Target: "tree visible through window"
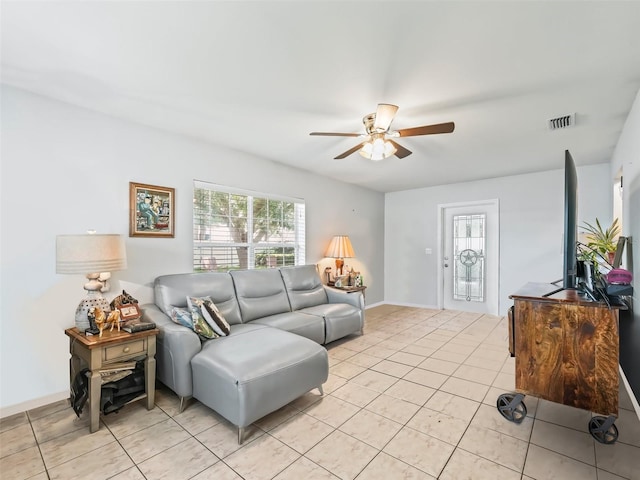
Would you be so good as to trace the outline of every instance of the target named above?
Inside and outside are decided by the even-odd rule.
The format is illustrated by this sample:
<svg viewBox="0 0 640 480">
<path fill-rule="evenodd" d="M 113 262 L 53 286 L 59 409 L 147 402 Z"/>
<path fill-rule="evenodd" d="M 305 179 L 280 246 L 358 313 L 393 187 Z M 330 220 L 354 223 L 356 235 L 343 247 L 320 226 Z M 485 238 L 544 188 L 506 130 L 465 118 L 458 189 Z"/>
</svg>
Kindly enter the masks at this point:
<svg viewBox="0 0 640 480">
<path fill-rule="evenodd" d="M 226 271 L 230 269 L 268 268 L 272 267 L 304 264 L 305 259 L 304 242 L 305 206 L 302 200 L 285 198 L 251 192 L 245 192 L 196 181 L 194 187 L 193 225 L 194 239 L 193 262 L 195 271 Z"/>
</svg>

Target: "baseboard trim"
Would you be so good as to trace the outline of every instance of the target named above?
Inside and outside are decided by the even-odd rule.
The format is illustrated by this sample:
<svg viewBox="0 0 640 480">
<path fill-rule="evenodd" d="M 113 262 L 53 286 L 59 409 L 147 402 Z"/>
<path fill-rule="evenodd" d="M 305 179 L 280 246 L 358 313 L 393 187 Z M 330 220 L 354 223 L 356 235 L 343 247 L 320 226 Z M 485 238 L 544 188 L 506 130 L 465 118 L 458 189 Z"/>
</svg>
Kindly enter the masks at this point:
<svg viewBox="0 0 640 480">
<path fill-rule="evenodd" d="M 50 404 L 62 400 L 69 398 L 69 391 L 64 391 L 17 404 L 6 407 L 0 407 L 0 418 L 4 418 Z"/>
</svg>

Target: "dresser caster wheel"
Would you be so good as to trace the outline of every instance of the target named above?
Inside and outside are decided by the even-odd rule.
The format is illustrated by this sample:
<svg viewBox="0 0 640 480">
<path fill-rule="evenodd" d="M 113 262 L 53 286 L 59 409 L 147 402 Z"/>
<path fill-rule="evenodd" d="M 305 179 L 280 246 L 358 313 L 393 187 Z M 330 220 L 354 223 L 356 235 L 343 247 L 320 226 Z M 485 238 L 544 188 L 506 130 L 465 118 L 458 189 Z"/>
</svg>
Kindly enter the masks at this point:
<svg viewBox="0 0 640 480">
<path fill-rule="evenodd" d="M 521 394 L 501 394 L 497 400 L 497 408 L 501 415 L 508 420 L 513 422 L 519 424 L 523 421 L 527 414 L 526 406 L 523 401 L 525 395 Z"/>
<path fill-rule="evenodd" d="M 615 443 L 618 437 L 618 429 L 614 423 L 615 417 L 611 416 L 607 417 L 601 416 L 593 416 L 589 423 L 589 430 L 592 436 L 599 442 L 605 444 L 611 444 Z"/>
</svg>

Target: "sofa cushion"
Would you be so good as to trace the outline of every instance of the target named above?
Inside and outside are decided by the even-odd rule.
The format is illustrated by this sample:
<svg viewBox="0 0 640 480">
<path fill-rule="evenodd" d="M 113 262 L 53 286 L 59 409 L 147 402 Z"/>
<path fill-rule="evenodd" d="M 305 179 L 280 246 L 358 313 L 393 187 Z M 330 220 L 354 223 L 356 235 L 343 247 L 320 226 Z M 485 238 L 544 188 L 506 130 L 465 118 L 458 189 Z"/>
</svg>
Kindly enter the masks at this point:
<svg viewBox="0 0 640 480">
<path fill-rule="evenodd" d="M 248 322 L 263 317 L 291 311 L 288 299 L 280 272 L 276 269 L 261 269 L 259 270 L 241 270 L 229 272 L 232 277 L 243 322 Z"/>
<path fill-rule="evenodd" d="M 316 315 L 311 315 L 299 312 L 285 312 L 287 313 L 278 314 L 260 318 L 253 321 L 250 323 L 265 325 L 287 331 L 310 339 L 322 345 L 325 339 L 325 326 L 323 318 Z"/>
<path fill-rule="evenodd" d="M 155 304 L 166 314 L 171 316 L 171 310 L 174 306 L 179 307 L 187 307 L 186 296 L 200 297 L 209 296 L 216 305 L 221 313 L 230 325 L 242 323 L 240 312 L 232 279 L 228 273 L 210 272 L 198 273 L 174 274 L 157 277 L 154 283 Z"/>
<path fill-rule="evenodd" d="M 280 269 L 281 274 L 284 282 L 292 310 L 299 310 L 303 308 L 324 304 L 328 301 L 326 293 L 320 278 L 314 265 L 302 265 L 304 266 L 286 267 Z"/>
<path fill-rule="evenodd" d="M 333 341 L 355 332 L 362 331 L 364 321 L 361 310 L 351 305 L 343 303 L 327 304 L 319 305 L 302 309 L 298 312 L 318 316 L 324 318 L 325 324 L 325 343 L 329 343 Z"/>
</svg>

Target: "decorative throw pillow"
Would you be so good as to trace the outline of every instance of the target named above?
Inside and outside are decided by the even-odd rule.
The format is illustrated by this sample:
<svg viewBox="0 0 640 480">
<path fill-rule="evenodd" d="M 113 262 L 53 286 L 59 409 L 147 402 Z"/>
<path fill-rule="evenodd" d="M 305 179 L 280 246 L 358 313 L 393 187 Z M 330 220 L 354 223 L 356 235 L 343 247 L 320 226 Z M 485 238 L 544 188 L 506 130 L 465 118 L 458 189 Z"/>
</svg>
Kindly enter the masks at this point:
<svg viewBox="0 0 640 480">
<path fill-rule="evenodd" d="M 192 316 L 189 310 L 185 308 L 177 307 L 173 307 L 171 311 L 170 317 L 173 322 L 184 326 L 189 328 L 193 330 L 193 325 Z"/>
<path fill-rule="evenodd" d="M 220 336 L 227 336 L 230 332 L 230 327 L 228 323 L 224 318 L 212 301 L 210 297 L 206 296 L 207 297 L 188 297 L 187 300 L 189 305 L 193 307 L 197 307 L 201 315 L 208 324 L 213 330 L 216 333 Z"/>
<path fill-rule="evenodd" d="M 191 297 L 187 297 L 187 301 L 189 310 L 191 314 L 192 325 L 193 325 L 192 329 L 197 333 L 204 339 L 211 339 L 218 338 L 220 335 L 217 334 L 206 321 L 202 315 L 200 307 L 198 305 L 191 302 Z"/>
</svg>

